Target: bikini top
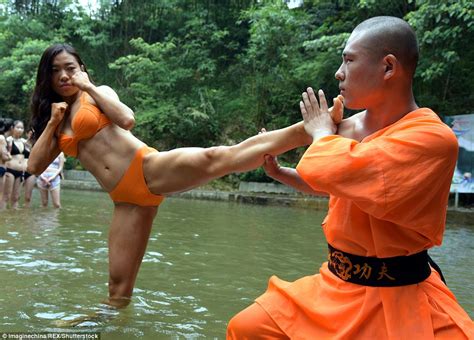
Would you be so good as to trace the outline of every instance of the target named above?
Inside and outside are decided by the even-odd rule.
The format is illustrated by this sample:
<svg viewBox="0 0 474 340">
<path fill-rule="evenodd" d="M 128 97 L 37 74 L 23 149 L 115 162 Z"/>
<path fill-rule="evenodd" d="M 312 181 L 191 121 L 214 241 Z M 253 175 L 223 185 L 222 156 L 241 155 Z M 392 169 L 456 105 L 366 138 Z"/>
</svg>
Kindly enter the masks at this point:
<svg viewBox="0 0 474 340">
<path fill-rule="evenodd" d="M 28 158 L 29 154 L 29 152 L 26 148 L 25 144 L 22 142 L 24 144 L 24 148 L 22 152 L 20 152 L 19 148 L 18 148 L 13 140 L 11 142 L 11 146 L 10 155 L 12 156 L 22 154 L 26 157 L 24 158 Z"/>
<path fill-rule="evenodd" d="M 60 133 L 58 141 L 60 150 L 64 152 L 67 155 L 76 157 L 78 152 L 77 148 L 79 141 L 93 137 L 99 131 L 111 123 L 110 119 L 104 114 L 94 105 L 88 102 L 85 97 L 85 92 L 83 92 L 80 98 L 80 106 L 73 118 L 71 124 L 71 128 L 73 132 L 73 136 L 61 133 Z"/>
</svg>

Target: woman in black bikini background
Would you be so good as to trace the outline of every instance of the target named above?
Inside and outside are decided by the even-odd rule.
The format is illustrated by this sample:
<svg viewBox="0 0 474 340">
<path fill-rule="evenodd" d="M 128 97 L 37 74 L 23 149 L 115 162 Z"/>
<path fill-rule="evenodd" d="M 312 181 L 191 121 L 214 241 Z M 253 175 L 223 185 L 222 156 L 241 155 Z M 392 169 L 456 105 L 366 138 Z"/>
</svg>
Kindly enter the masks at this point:
<svg viewBox="0 0 474 340">
<path fill-rule="evenodd" d="M 7 145 L 5 133 L 9 132 L 11 126 L 13 122 L 10 118 L 0 118 L 0 200 L 1 200 L 3 193 L 4 182 L 6 169 L 5 162 L 11 159 L 11 157 L 7 149 Z"/>
<path fill-rule="evenodd" d="M 6 138 L 7 149 L 11 157 L 12 158 L 5 163 L 6 172 L 5 170 L 3 193 L 0 203 L 0 210 L 5 209 L 11 201 L 11 208 L 17 209 L 18 207 L 20 192 L 20 187 L 23 180 L 24 172 L 26 168 L 26 162 L 25 154 L 28 155 L 29 153 L 26 148 L 25 141 L 22 137 L 24 130 L 24 125 L 22 121 L 15 120 L 11 129 L 11 135 Z"/>
</svg>

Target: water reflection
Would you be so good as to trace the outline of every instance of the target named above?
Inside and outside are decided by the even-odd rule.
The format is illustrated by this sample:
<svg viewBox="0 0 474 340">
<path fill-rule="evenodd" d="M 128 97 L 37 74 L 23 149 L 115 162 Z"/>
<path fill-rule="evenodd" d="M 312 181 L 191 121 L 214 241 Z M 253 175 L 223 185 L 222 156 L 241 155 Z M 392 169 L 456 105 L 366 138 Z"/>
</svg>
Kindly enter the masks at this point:
<svg viewBox="0 0 474 340">
<path fill-rule="evenodd" d="M 276 274 L 287 281 L 314 273 L 325 259 L 326 244 L 319 226 L 324 213 L 280 207 L 267 207 L 214 202 L 168 199 L 160 208 L 134 292 L 133 304 L 119 313 L 100 303 L 107 295 L 108 266 L 107 261 L 107 231 L 113 207 L 104 193 L 79 192 L 64 190 L 62 194 L 64 208 L 60 210 L 35 207 L 30 211 L 14 212 L 2 212 L 0 223 L 0 275 L 3 284 L 0 296 L 1 331 L 71 331 L 82 330 L 102 332 L 102 339 L 129 339 L 135 337 L 149 339 L 183 337 L 223 338 L 228 320 L 264 291 L 269 277 Z M 442 248 L 434 249 L 431 254 L 442 268 L 450 286 L 466 310 L 473 312 L 472 292 L 474 288 L 471 280 L 473 228 L 454 224 L 448 227 Z M 66 322 L 82 317 L 85 321 L 73 327 Z"/>
</svg>

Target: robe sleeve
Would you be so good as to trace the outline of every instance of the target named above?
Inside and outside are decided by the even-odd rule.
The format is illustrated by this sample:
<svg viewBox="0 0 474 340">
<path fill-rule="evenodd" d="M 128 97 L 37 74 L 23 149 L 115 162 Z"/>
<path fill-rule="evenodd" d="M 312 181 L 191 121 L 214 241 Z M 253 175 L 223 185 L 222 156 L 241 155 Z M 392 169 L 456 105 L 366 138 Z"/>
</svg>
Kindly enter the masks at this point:
<svg viewBox="0 0 474 340">
<path fill-rule="evenodd" d="M 297 166 L 297 172 L 314 190 L 327 192 L 334 196 L 352 200 L 362 210 L 378 218 L 384 218 L 403 209 L 413 213 L 426 207 L 435 192 L 445 189 L 446 183 L 450 183 L 456 162 L 458 149 L 456 137 L 448 127 L 439 120 L 424 118 L 402 124 L 366 142 L 361 142 L 335 135 L 327 136 L 315 141 L 307 150 Z"/>
</svg>

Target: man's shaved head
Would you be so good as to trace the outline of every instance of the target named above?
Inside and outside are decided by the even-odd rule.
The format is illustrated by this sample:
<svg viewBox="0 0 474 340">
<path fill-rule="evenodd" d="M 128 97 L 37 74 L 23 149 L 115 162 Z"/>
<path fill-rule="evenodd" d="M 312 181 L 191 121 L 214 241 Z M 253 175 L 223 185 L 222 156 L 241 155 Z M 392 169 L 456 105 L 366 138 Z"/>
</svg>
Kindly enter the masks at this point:
<svg viewBox="0 0 474 340">
<path fill-rule="evenodd" d="M 418 60 L 419 52 L 418 45 L 415 32 L 407 22 L 397 17 L 385 16 L 378 16 L 366 20 L 359 24 L 354 30 L 352 36 L 359 36 L 363 37 L 367 48 L 377 57 L 382 57 L 388 54 L 392 54 L 395 56 L 410 75 L 414 74 Z"/>
</svg>

